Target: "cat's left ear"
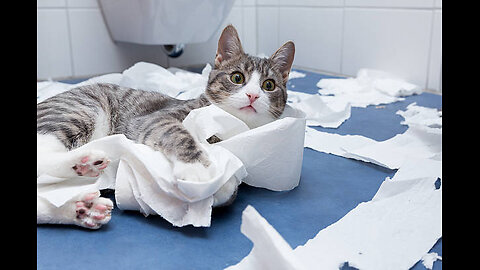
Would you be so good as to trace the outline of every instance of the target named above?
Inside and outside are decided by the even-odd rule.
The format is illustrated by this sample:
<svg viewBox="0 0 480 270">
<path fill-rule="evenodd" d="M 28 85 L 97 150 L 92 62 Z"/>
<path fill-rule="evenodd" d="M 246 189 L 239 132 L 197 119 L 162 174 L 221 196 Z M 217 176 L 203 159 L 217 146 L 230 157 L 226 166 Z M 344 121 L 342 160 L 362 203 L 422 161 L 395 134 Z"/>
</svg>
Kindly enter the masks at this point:
<svg viewBox="0 0 480 270">
<path fill-rule="evenodd" d="M 295 46 L 293 42 L 292 41 L 288 41 L 277 50 L 270 58 L 273 62 L 275 66 L 279 69 L 282 74 L 283 79 L 285 84 L 288 80 L 288 78 L 291 67 L 293 63 L 295 51 Z"/>
</svg>

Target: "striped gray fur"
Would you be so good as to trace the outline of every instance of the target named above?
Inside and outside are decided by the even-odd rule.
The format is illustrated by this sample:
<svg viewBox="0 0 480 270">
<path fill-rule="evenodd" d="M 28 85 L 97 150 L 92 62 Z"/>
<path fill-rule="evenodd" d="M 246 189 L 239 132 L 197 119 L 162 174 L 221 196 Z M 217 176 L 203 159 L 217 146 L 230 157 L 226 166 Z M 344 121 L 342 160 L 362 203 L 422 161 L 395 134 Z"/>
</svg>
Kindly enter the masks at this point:
<svg viewBox="0 0 480 270">
<path fill-rule="evenodd" d="M 286 85 L 293 58 L 294 48 L 292 42 L 288 42 L 269 58 L 258 58 L 244 53 L 236 30 L 230 25 L 225 28 L 220 38 L 214 67 L 209 76 L 205 93 L 196 99 L 188 100 L 178 100 L 160 93 L 133 89 L 112 84 L 100 83 L 78 87 L 49 98 L 37 105 L 37 133 L 44 134 L 53 134 L 69 149 L 73 149 L 91 141 L 96 127 L 96 121 L 102 114 L 107 122 L 106 126 L 107 130 L 105 135 L 122 134 L 135 142 L 144 144 L 186 163 L 201 162 L 206 168 L 210 162 L 197 143 L 181 123 L 191 110 L 212 104 L 221 105 L 242 88 L 247 83 L 254 72 L 260 74 L 260 84 L 267 79 L 273 80 L 276 87 L 274 91 L 261 91 L 268 96 L 269 106 L 267 114 L 273 119 L 278 118 L 284 110 L 287 98 Z M 231 76 L 235 72 L 241 72 L 245 78 L 245 83 L 241 84 L 232 83 Z"/>
<path fill-rule="evenodd" d="M 95 128 L 95 122 L 101 111 L 108 120 L 108 132 L 104 135 L 123 134 L 128 138 L 136 142 L 148 145 L 169 155 L 174 155 L 180 160 L 187 162 L 201 161 L 207 165 L 208 161 L 203 157 L 192 136 L 186 131 L 181 123 L 190 111 L 211 104 L 203 94 L 197 99 L 185 101 L 175 99 L 160 93 L 132 89 L 111 84 L 100 83 L 71 89 L 45 100 L 37 105 L 37 133 L 44 134 L 54 134 L 69 150 L 78 147 L 90 141 Z"/>
</svg>

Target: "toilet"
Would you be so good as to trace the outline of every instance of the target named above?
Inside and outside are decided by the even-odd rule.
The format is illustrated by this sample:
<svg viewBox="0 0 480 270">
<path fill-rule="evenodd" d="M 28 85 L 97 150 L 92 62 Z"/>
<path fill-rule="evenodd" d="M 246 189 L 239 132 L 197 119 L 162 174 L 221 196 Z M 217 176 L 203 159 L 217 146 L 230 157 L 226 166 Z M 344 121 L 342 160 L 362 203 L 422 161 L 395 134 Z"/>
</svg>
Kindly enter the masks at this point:
<svg viewBox="0 0 480 270">
<path fill-rule="evenodd" d="M 171 48 L 174 50 L 179 48 L 183 49 L 183 44 L 206 42 L 217 32 L 228 15 L 232 8 L 235 0 L 99 0 L 100 6 L 107 26 L 111 36 L 114 41 L 150 45 L 168 45 L 164 48 Z"/>
</svg>

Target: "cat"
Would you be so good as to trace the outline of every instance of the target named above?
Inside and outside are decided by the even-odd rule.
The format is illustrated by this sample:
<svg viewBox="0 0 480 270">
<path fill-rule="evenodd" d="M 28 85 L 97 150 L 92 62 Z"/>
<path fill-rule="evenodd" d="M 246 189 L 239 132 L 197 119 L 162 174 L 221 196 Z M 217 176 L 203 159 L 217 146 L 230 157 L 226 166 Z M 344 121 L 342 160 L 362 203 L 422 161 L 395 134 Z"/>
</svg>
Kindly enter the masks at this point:
<svg viewBox="0 0 480 270">
<path fill-rule="evenodd" d="M 163 153 L 172 163 L 174 175 L 179 179 L 187 179 L 191 181 L 209 181 L 210 159 L 182 124 L 183 119 L 194 109 L 214 104 L 245 122 L 251 129 L 278 119 L 286 106 L 287 96 L 286 85 L 294 57 L 295 47 L 292 41 L 285 42 L 270 58 L 260 58 L 244 53 L 237 31 L 231 24 L 223 29 L 219 40 L 213 68 L 209 75 L 206 90 L 197 99 L 179 100 L 160 93 L 133 89 L 112 84 L 99 83 L 77 87 L 49 98 L 37 104 L 37 176 L 44 174 L 59 177 L 98 177 L 110 163 L 105 152 L 92 150 L 85 151 L 78 147 L 98 138 L 114 134 L 123 134 L 129 139 L 149 146 Z M 100 191 L 82 194 L 58 208 L 37 196 L 37 224 L 49 223 L 72 224 L 92 229 L 97 229 L 110 220 L 113 203 L 107 198 L 100 197 Z M 229 205 L 235 198 L 239 182 L 233 177 L 214 194 L 214 207 Z M 218 142 L 218 138 L 210 138 L 209 143 Z"/>
</svg>

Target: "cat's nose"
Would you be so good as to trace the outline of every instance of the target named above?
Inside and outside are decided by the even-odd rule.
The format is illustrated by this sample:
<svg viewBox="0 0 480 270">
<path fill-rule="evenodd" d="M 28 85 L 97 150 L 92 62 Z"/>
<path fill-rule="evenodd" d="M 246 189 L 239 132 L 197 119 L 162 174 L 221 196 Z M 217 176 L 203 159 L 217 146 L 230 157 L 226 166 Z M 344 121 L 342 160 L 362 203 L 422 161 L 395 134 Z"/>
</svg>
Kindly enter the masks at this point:
<svg viewBox="0 0 480 270">
<path fill-rule="evenodd" d="M 258 94 L 254 94 L 246 93 L 246 94 L 250 101 L 250 103 L 252 103 L 257 99 L 259 98 Z"/>
</svg>

